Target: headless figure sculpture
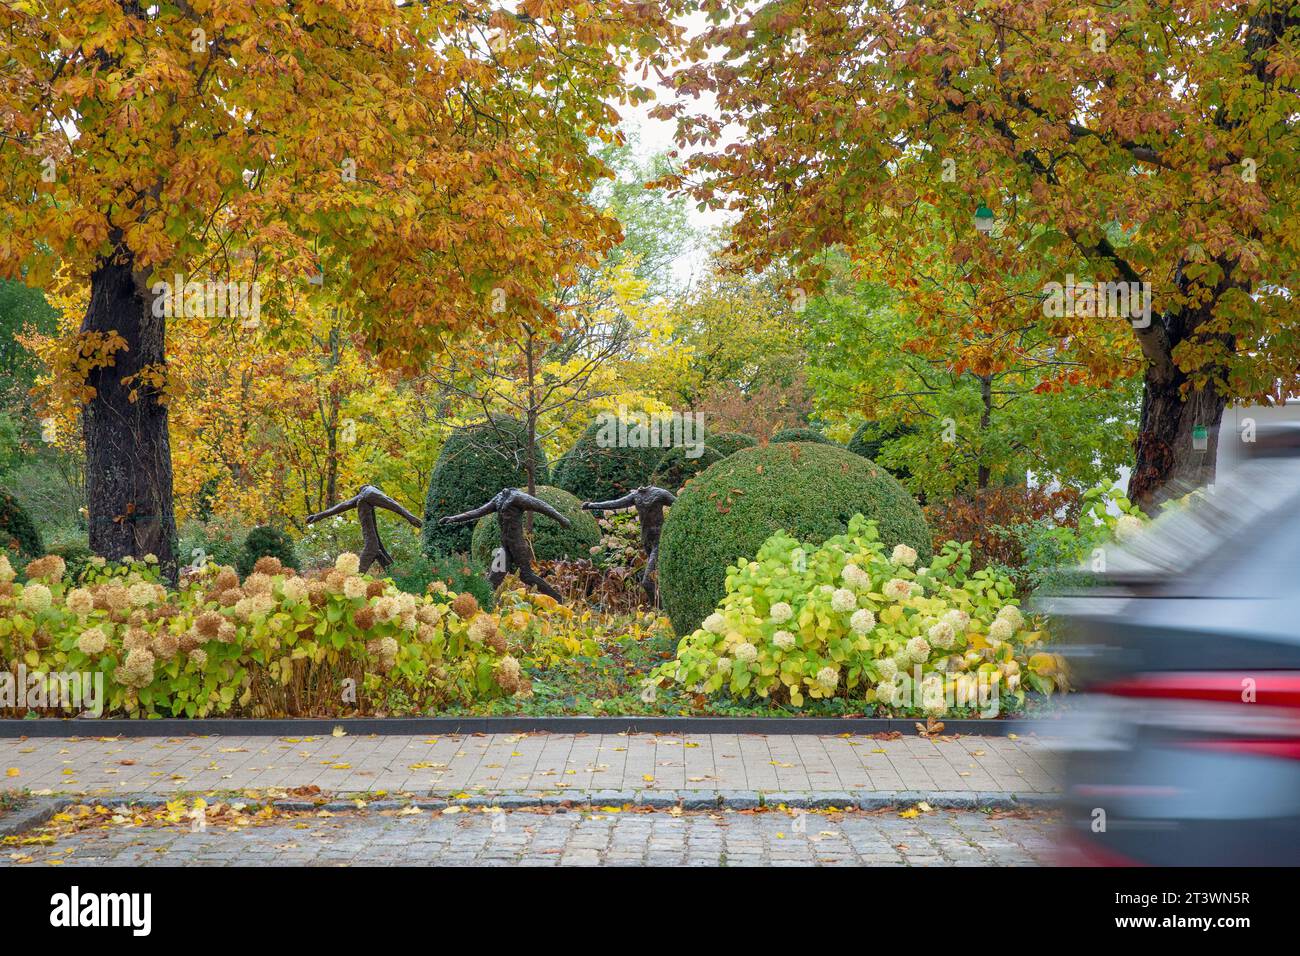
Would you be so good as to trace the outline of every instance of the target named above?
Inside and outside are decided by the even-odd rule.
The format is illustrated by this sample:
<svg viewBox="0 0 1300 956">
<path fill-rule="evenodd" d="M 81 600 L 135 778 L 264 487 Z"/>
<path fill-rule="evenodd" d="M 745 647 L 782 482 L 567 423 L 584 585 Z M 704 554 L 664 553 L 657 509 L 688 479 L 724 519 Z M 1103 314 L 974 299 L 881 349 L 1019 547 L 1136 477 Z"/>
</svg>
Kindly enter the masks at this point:
<svg viewBox="0 0 1300 956">
<path fill-rule="evenodd" d="M 653 576 L 656 570 L 659 542 L 664 519 L 663 509 L 676 501 L 676 496 L 667 490 L 653 486 L 642 486 L 634 489 L 621 498 L 602 502 L 584 502 L 581 508 L 593 511 L 618 510 L 635 506 L 640 520 L 642 546 L 648 558 L 639 583 L 647 593 L 652 606 L 657 606 L 657 590 Z"/>
<path fill-rule="evenodd" d="M 563 603 L 563 597 L 532 568 L 533 552 L 524 532 L 524 515 L 530 511 L 545 515 L 568 529 L 572 523 L 548 503 L 519 489 L 504 489 L 489 501 L 479 507 L 461 514 L 441 518 L 439 523 L 444 525 L 470 522 L 495 512 L 498 517 L 501 547 L 494 557 L 487 577 L 494 591 L 510 571 L 517 571 L 522 582 Z"/>
<path fill-rule="evenodd" d="M 376 560 L 384 570 L 393 565 L 393 559 L 384 546 L 379 536 L 375 515 L 375 508 L 380 507 L 397 513 L 417 528 L 422 526 L 421 521 L 375 486 L 365 484 L 355 496 L 319 513 L 308 516 L 305 523 L 310 524 L 355 508 L 362 528 L 364 545 L 360 558 L 360 569 L 364 574 Z"/>
</svg>

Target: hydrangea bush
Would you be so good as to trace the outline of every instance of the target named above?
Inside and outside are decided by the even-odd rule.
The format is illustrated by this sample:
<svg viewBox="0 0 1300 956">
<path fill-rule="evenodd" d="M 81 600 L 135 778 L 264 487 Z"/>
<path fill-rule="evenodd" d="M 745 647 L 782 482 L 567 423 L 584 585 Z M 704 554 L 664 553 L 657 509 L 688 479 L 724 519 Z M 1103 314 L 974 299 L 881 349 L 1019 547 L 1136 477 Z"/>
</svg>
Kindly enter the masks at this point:
<svg viewBox="0 0 1300 956">
<path fill-rule="evenodd" d="M 678 683 L 697 693 L 765 698 L 799 707 L 807 700 L 843 696 L 883 707 L 940 715 L 951 712 L 996 713 L 1011 698 L 1022 705 L 1027 687 L 1045 694 L 1069 687 L 1061 659 L 1042 648 L 1046 634 L 1028 621 L 1013 599 L 1014 587 L 1006 576 L 990 569 L 970 573 L 970 545 L 950 541 L 927 565 L 920 565 L 915 549 L 900 544 L 887 553 L 874 524 L 859 513 L 850 520 L 847 532 L 813 547 L 779 531 L 764 543 L 753 560 L 741 560 L 727 570 L 725 598 L 700 627 L 680 641 L 675 659 L 651 672 L 654 684 Z"/>
<path fill-rule="evenodd" d="M 177 591 L 163 587 L 155 558 L 112 564 L 94 558 L 78 585 L 66 579 L 64 560 L 50 555 L 27 564 L 23 584 L 6 558 L 0 557 L 0 665 L 15 673 L 22 664 L 29 674 L 100 674 L 105 684 L 105 714 L 140 716 L 320 716 L 358 713 L 427 712 L 446 705 L 528 693 L 528 682 L 510 648 L 500 616 L 482 611 L 473 595 L 452 593 L 437 581 L 423 597 L 402 592 L 390 581 L 360 575 L 357 555 L 346 552 L 326 571 L 302 577 L 268 555 L 241 581 L 234 568 L 212 565 L 186 572 Z"/>
</svg>

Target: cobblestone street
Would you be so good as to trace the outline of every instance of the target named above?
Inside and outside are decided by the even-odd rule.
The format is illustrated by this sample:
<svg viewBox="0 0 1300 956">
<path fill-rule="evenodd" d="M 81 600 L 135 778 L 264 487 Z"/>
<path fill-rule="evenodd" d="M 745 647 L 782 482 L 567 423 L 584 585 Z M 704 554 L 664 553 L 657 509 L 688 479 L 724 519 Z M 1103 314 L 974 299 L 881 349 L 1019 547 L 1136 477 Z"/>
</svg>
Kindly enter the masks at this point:
<svg viewBox="0 0 1300 956">
<path fill-rule="evenodd" d="M 934 811 L 907 819 L 897 811 L 841 813 L 757 812 L 595 812 L 517 811 L 401 814 L 368 812 L 305 816 L 241 829 L 209 828 L 193 833 L 190 827 L 112 827 L 67 834 L 46 845 L 1 848 L 0 864 L 91 866 L 483 865 L 487 866 L 624 865 L 706 866 L 811 865 L 934 866 L 1040 865 L 1052 863 L 1055 824 L 1049 815 Z"/>
</svg>

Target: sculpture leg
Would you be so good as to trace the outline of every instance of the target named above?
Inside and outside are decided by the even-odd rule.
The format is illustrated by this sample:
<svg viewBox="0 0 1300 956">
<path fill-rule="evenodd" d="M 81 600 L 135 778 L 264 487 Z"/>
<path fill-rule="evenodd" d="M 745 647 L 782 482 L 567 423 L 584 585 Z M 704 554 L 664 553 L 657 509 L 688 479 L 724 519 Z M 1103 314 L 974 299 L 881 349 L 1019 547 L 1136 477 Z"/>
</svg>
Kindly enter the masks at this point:
<svg viewBox="0 0 1300 956">
<path fill-rule="evenodd" d="M 658 547 L 654 546 L 649 553 L 646 564 L 640 579 L 640 584 L 646 592 L 652 607 L 658 607 L 658 599 L 657 588 L 654 577 L 657 566 L 657 559 Z"/>
<path fill-rule="evenodd" d="M 563 605 L 564 600 L 561 594 L 543 578 L 533 570 L 530 563 L 521 566 L 519 570 L 519 576 L 524 583 L 547 595 Z"/>
<path fill-rule="evenodd" d="M 384 560 L 385 554 L 382 550 L 382 546 L 378 549 L 367 543 L 360 556 L 360 573 L 368 573 L 372 565 L 377 562 L 380 564 L 381 570 L 385 570 L 392 563 L 390 558 L 386 564 Z"/>
</svg>

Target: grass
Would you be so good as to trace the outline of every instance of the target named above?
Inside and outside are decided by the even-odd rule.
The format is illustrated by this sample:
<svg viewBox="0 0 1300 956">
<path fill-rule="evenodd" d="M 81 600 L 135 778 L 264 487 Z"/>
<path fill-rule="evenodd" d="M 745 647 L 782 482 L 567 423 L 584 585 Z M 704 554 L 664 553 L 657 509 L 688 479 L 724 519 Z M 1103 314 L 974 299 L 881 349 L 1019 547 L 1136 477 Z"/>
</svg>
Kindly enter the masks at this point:
<svg viewBox="0 0 1300 956">
<path fill-rule="evenodd" d="M 680 687 L 658 688 L 653 701 L 644 700 L 642 682 L 653 668 L 674 657 L 678 639 L 669 632 L 660 632 L 640 640 L 626 639 L 605 642 L 601 657 L 575 656 L 548 667 L 526 669 L 533 682 L 532 696 L 491 701 L 471 706 L 456 706 L 438 714 L 452 716 L 712 716 L 739 717 L 872 717 L 925 718 L 920 709 L 902 708 L 894 710 L 847 699 L 809 700 L 800 708 L 756 699 L 741 700 L 692 694 Z M 1047 714 L 1056 705 L 1048 699 L 1027 694 L 1025 706 L 1002 713 L 1003 718 Z M 961 708 L 949 713 L 948 718 L 978 717 L 976 710 Z"/>
</svg>

